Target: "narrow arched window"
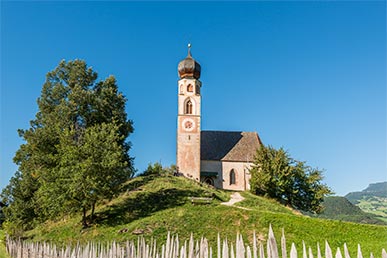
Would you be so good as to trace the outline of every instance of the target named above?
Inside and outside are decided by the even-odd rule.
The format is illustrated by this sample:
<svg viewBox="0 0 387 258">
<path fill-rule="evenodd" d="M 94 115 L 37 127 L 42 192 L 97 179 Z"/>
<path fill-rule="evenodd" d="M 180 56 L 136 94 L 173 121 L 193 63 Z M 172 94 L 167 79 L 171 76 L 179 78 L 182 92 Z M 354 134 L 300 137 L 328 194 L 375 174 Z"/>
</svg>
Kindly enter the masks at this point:
<svg viewBox="0 0 387 258">
<path fill-rule="evenodd" d="M 193 85 L 191 84 L 190 83 L 187 87 L 187 92 L 193 92 Z"/>
<path fill-rule="evenodd" d="M 190 99 L 186 102 L 185 107 L 185 114 L 192 114 L 193 112 L 193 105 L 191 100 Z"/>
<path fill-rule="evenodd" d="M 236 184 L 236 181 L 235 172 L 233 168 L 230 172 L 230 185 L 235 184 Z"/>
</svg>

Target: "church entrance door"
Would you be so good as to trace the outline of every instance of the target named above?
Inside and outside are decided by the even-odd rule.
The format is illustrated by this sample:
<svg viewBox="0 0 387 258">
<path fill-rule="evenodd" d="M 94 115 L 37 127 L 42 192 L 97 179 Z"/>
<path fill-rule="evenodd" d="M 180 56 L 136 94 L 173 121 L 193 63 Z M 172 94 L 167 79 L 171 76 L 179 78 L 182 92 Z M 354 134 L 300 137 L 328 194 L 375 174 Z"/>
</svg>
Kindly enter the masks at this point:
<svg viewBox="0 0 387 258">
<path fill-rule="evenodd" d="M 210 177 L 206 177 L 203 182 L 209 185 L 214 186 L 214 180 Z"/>
</svg>

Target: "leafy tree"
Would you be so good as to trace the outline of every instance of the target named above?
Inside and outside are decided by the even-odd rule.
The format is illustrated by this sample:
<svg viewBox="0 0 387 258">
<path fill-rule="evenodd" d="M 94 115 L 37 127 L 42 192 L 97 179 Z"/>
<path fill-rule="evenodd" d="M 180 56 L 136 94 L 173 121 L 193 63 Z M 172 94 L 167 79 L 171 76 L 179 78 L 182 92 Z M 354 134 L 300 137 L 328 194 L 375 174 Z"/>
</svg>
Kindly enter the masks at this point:
<svg viewBox="0 0 387 258">
<path fill-rule="evenodd" d="M 161 163 L 157 162 L 153 164 L 148 164 L 148 165 L 147 169 L 140 175 L 147 176 L 153 175 L 156 176 L 161 176 L 172 175 L 176 175 L 176 165 L 173 164 L 168 167 L 163 167 Z"/>
<path fill-rule="evenodd" d="M 145 176 L 153 175 L 158 176 L 162 175 L 165 171 L 162 166 L 161 163 L 155 162 L 157 163 L 152 164 L 148 164 L 148 166 L 146 170 L 141 174 Z"/>
<path fill-rule="evenodd" d="M 133 131 L 133 122 L 127 119 L 125 108 L 126 99 L 118 90 L 115 78 L 111 76 L 101 81 L 97 81 L 98 74 L 82 60 L 68 61 L 61 61 L 57 68 L 47 74 L 40 96 L 37 101 L 39 109 L 34 120 L 30 122 L 30 128 L 26 130 L 19 130 L 19 135 L 24 139 L 25 143 L 21 145 L 14 158 L 15 163 L 19 166 L 16 175 L 2 194 L 9 205 L 6 209 L 7 218 L 11 221 L 16 222 L 16 218 L 25 225 L 32 225 L 32 220 L 44 220 L 70 211 L 83 210 L 83 222 L 86 226 L 86 210 L 94 208 L 95 203 L 100 199 L 113 197 L 121 183 L 134 175 L 133 160 L 129 155 L 130 143 L 127 138 Z"/>
<path fill-rule="evenodd" d="M 254 194 L 266 196 L 276 199 L 283 204 L 301 210 L 320 213 L 323 208 L 322 204 L 325 195 L 331 194 L 331 190 L 325 185 L 321 183 L 322 178 L 322 171 L 307 166 L 305 162 L 302 162 L 292 159 L 288 153 L 282 148 L 277 150 L 270 146 L 261 145 L 256 154 L 254 165 L 250 171 L 251 175 L 250 186 L 251 184 L 251 190 Z"/>
</svg>

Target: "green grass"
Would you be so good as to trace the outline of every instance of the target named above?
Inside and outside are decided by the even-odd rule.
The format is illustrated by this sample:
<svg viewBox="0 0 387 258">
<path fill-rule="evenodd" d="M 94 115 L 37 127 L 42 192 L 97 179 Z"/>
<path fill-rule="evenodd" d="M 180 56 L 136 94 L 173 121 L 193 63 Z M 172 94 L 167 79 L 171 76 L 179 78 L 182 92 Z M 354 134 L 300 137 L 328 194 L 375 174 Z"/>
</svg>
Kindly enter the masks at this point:
<svg viewBox="0 0 387 258">
<path fill-rule="evenodd" d="M 377 217 L 378 219 L 383 221 L 387 223 L 387 218 L 385 217 Z"/>
<path fill-rule="evenodd" d="M 0 258 L 9 258 L 8 254 L 6 253 L 5 242 L 5 234 L 3 230 L 0 230 Z"/>
<path fill-rule="evenodd" d="M 291 209 L 279 204 L 276 200 L 257 196 L 249 192 L 242 192 L 241 195 L 246 199 L 241 202 L 236 204 L 237 206 L 255 210 L 260 211 L 266 211 L 282 213 L 290 214 L 294 214 L 296 212 L 295 211 Z"/>
<path fill-rule="evenodd" d="M 45 240 L 60 243 L 68 243 L 85 242 L 93 240 L 105 242 L 113 240 L 124 241 L 137 238 L 136 232 L 141 234 L 147 239 L 154 238 L 159 242 L 165 240 L 167 233 L 178 234 L 181 240 L 188 239 L 192 232 L 197 239 L 204 235 L 209 241 L 211 245 L 215 246 L 218 231 L 224 237 L 234 241 L 237 232 L 241 233 L 246 241 L 251 242 L 254 231 L 266 238 L 269 225 L 272 224 L 275 235 L 279 241 L 281 229 L 284 228 L 289 247 L 293 241 L 300 251 L 302 240 L 315 251 L 317 241 L 321 244 L 328 240 L 333 250 L 347 242 L 351 254 L 356 254 L 357 244 L 361 244 L 363 252 L 366 256 L 372 251 L 377 256 L 383 248 L 387 249 L 387 227 L 383 226 L 365 225 L 306 217 L 273 201 L 245 192 L 241 194 L 246 198 L 243 202 L 236 204 L 241 207 L 230 207 L 219 204 L 229 199 L 230 192 L 217 190 L 200 184 L 184 178 L 168 176 L 149 176 L 137 178 L 128 182 L 124 187 L 124 192 L 116 198 L 97 207 L 95 224 L 86 229 L 82 229 L 80 213 L 54 222 L 47 222 L 26 233 L 26 236 L 35 241 Z M 189 200 L 189 196 L 206 197 L 211 197 L 215 200 L 209 205 L 192 205 Z"/>
<path fill-rule="evenodd" d="M 377 215 L 377 216 L 387 218 L 387 198 L 378 197 L 374 196 L 376 197 L 368 198 L 364 198 L 358 201 L 358 202 L 357 206 L 361 208 L 364 211 Z"/>
</svg>

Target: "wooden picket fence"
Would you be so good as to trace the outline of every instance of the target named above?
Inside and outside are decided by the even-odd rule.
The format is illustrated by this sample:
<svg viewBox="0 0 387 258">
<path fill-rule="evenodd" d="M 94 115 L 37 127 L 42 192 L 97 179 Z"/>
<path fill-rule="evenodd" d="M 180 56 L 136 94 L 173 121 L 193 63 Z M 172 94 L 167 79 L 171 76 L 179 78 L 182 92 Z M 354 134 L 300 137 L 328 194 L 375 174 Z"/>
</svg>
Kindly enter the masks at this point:
<svg viewBox="0 0 387 258">
<path fill-rule="evenodd" d="M 254 232 L 252 248 L 245 244 L 241 235 L 237 235 L 235 243 L 231 243 L 226 239 L 222 240 L 218 234 L 216 255 L 212 248 L 208 243 L 207 239 L 202 237 L 200 240 L 194 240 L 192 234 L 189 240 L 180 243 L 178 236 L 172 236 L 168 233 L 166 242 L 159 249 L 155 241 L 151 241 L 147 244 L 145 240 L 142 236 L 136 242 L 132 241 L 128 241 L 122 244 L 115 242 L 108 244 L 93 243 L 91 242 L 85 245 L 67 246 L 59 248 L 55 245 L 51 243 L 36 243 L 14 240 L 7 238 L 6 243 L 6 248 L 9 255 L 13 258 L 118 258 L 221 258 L 298 258 L 298 253 L 294 243 L 291 244 L 290 253 L 288 257 L 285 236 L 283 232 L 280 243 L 280 248 L 277 247 L 277 243 L 271 225 L 270 227 L 265 249 L 262 241 L 258 240 Z M 351 258 L 345 243 L 343 247 L 344 255 L 338 247 L 334 256 L 331 248 L 327 242 L 325 242 L 325 253 L 323 257 L 319 246 L 317 243 L 317 253 L 315 256 L 309 246 L 308 250 L 303 242 L 302 258 Z M 363 258 L 362 252 L 359 244 L 356 258 Z M 384 248 L 382 251 L 382 258 L 387 258 L 387 254 Z M 369 257 L 374 258 L 372 252 Z"/>
</svg>

